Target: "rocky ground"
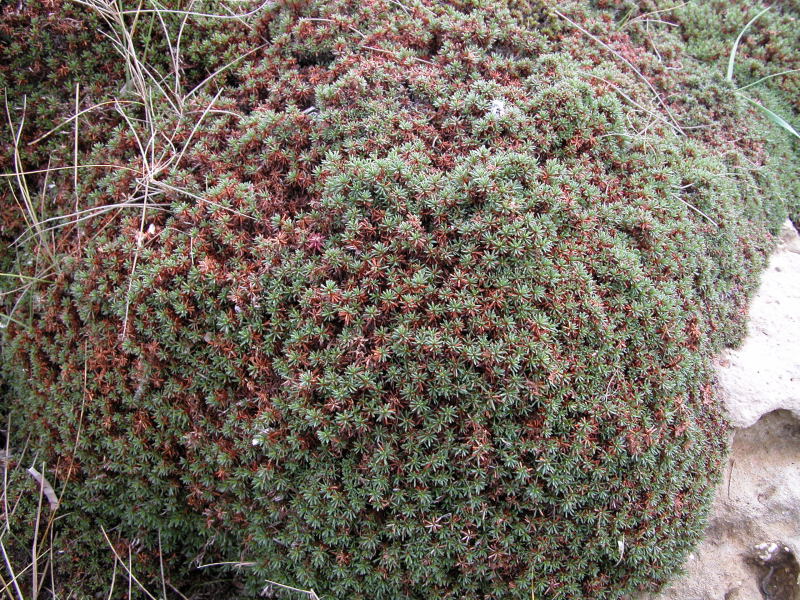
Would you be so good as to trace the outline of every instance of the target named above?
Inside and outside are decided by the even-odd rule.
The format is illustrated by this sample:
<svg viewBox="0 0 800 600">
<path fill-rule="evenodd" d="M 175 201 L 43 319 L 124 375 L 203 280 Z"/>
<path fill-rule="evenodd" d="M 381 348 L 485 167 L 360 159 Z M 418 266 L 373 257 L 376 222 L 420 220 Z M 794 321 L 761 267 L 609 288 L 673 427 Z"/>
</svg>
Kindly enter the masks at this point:
<svg viewBox="0 0 800 600">
<path fill-rule="evenodd" d="M 720 384 L 735 431 L 727 468 L 717 492 L 705 539 L 688 561 L 685 575 L 657 596 L 644 596 L 639 600 L 800 600 L 800 588 L 798 560 L 800 556 L 800 237 L 788 220 L 782 231 L 782 239 L 763 277 L 759 292 L 751 306 L 748 338 L 740 349 L 729 351 L 717 359 Z"/>
</svg>

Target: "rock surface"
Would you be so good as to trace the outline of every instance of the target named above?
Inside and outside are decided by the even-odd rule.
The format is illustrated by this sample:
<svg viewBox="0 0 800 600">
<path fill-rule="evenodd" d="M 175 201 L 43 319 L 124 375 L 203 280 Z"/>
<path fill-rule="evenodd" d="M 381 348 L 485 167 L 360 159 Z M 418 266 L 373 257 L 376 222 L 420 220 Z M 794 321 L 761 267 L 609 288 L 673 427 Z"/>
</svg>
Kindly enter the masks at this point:
<svg viewBox="0 0 800 600">
<path fill-rule="evenodd" d="M 741 349 L 725 351 L 716 361 L 720 385 L 728 410 L 731 423 L 736 427 L 750 427 L 763 415 L 777 409 L 790 410 L 800 419 L 800 237 L 788 219 L 781 230 L 781 240 L 763 276 L 760 288 L 750 307 L 747 338 Z"/>
<path fill-rule="evenodd" d="M 704 540 L 688 561 L 685 575 L 656 596 L 644 596 L 641 600 L 799 600 L 797 582 L 798 571 L 795 556 L 800 556 L 800 423 L 789 411 L 779 410 L 762 417 L 753 427 L 735 431 L 729 464 L 718 489 Z"/>
<path fill-rule="evenodd" d="M 751 306 L 748 337 L 740 349 L 727 351 L 716 361 L 720 385 L 734 430 L 729 460 L 712 507 L 705 539 L 689 559 L 684 576 L 657 595 L 644 595 L 638 600 L 800 600 L 799 568 L 797 560 L 800 555 L 800 238 L 788 220 L 781 233 L 781 241 L 762 278 L 762 284 Z"/>
</svg>

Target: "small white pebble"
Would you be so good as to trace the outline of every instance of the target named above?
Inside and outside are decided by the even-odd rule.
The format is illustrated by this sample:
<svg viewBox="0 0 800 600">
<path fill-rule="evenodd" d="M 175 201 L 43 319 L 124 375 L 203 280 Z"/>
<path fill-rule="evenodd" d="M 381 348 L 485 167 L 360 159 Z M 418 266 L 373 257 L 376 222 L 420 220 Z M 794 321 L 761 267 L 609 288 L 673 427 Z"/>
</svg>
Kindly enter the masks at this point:
<svg viewBox="0 0 800 600">
<path fill-rule="evenodd" d="M 761 561 L 766 562 L 770 561 L 779 548 L 778 544 L 774 542 L 767 542 L 756 545 L 754 548 L 758 553 L 757 556 Z"/>
</svg>

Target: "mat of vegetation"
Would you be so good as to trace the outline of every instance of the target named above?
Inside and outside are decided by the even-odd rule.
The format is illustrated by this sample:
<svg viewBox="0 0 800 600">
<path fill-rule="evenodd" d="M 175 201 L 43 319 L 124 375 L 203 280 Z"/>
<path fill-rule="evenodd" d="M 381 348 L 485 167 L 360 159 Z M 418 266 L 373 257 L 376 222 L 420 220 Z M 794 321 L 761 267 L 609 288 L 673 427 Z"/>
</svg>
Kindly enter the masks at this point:
<svg viewBox="0 0 800 600">
<path fill-rule="evenodd" d="M 0 85 L 5 91 L 0 228 L 5 433 L 2 584 L 10 597 L 246 597 L 312 590 L 321 597 L 346 599 L 541 598 L 610 598 L 663 585 L 698 541 L 726 448 L 727 427 L 716 397 L 710 358 L 743 337 L 747 305 L 781 222 L 800 215 L 798 160 L 800 5 L 790 0 L 766 9 L 748 2 L 400 0 L 187 1 L 19 0 L 0 8 Z"/>
</svg>

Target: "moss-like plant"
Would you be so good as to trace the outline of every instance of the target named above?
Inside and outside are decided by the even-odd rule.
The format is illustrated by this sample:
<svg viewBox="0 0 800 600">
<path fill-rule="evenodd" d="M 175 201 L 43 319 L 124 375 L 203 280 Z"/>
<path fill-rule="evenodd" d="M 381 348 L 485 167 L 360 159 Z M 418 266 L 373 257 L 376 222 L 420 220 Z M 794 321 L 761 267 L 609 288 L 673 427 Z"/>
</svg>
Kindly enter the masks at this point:
<svg viewBox="0 0 800 600">
<path fill-rule="evenodd" d="M 135 94 L 102 129 L 102 141 L 79 152 L 87 167 L 75 189 L 72 171 L 22 176 L 32 190 L 53 182 L 61 192 L 40 209 L 42 218 L 14 247 L 15 267 L 29 285 L 9 302 L 3 348 L 16 399 L 9 411 L 60 484 L 68 483 L 63 503 L 111 533 L 143 583 L 159 580 L 163 561 L 178 588 L 194 561 L 247 561 L 240 592 L 257 592 L 267 580 L 316 591 L 323 598 L 612 598 L 665 583 L 697 541 L 725 452 L 726 425 L 714 393 L 711 356 L 741 338 L 747 303 L 776 231 L 787 214 L 787 191 L 797 184 L 791 145 L 736 93 L 722 71 L 686 49 L 682 35 L 620 5 L 470 1 L 339 0 L 269 3 L 238 19 L 214 20 L 201 5 L 154 8 L 163 36 L 130 37 L 172 51 L 179 34 L 191 67 L 165 60 L 146 73 L 132 61 L 124 74 Z M 106 585 L 97 567 L 79 581 L 85 591 Z M 115 23 L 101 9 L 99 27 L 113 38 Z M 58 223 L 55 236 L 37 225 Z M 69 115 L 69 95 L 57 109 Z"/>
</svg>

